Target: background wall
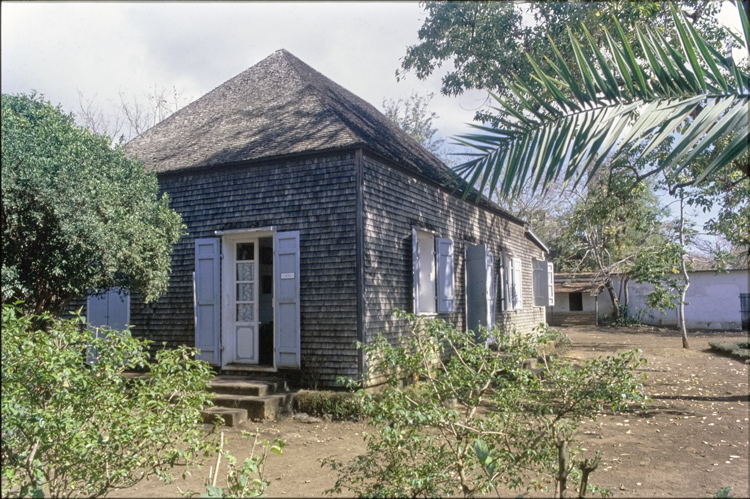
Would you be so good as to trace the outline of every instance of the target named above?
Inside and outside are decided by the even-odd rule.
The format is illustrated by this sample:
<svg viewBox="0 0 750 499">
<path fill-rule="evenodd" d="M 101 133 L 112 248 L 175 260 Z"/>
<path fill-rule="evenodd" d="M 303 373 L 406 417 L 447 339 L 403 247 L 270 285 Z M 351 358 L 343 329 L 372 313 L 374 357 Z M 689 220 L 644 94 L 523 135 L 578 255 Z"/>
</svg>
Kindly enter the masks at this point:
<svg viewBox="0 0 750 499">
<path fill-rule="evenodd" d="M 740 293 L 748 293 L 750 274 L 749 270 L 736 270 L 716 275 L 711 271 L 698 271 L 690 273 L 690 285 L 686 297 L 685 317 L 688 328 L 722 329 L 741 330 Z M 639 310 L 644 310 L 642 318 L 644 323 L 656 325 L 677 325 L 677 309 L 667 310 L 663 314 L 657 309 L 649 310 L 645 302 L 646 296 L 654 287 L 649 284 L 639 284 L 631 282 L 629 286 L 630 294 L 630 309 L 632 314 Z M 612 304 L 608 294 L 603 291 L 599 296 L 599 305 L 600 317 L 612 312 Z M 616 289 L 619 289 L 620 278 L 616 277 L 613 281 Z"/>
</svg>

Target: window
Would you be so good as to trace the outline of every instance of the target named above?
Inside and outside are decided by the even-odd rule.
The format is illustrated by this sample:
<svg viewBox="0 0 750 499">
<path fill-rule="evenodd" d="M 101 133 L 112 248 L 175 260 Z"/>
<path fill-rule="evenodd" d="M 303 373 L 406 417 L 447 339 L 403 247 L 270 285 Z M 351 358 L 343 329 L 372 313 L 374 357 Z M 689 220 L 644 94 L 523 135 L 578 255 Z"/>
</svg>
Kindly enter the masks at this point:
<svg viewBox="0 0 750 499">
<path fill-rule="evenodd" d="M 451 239 L 434 237 L 432 233 L 412 228 L 412 234 L 414 298 L 414 314 L 425 314 L 448 313 L 455 311 L 454 285 L 454 267 L 453 244 Z"/>
<path fill-rule="evenodd" d="M 569 309 L 571 312 L 576 311 L 583 311 L 583 296 L 581 292 L 574 292 L 569 294 Z"/>
<path fill-rule="evenodd" d="M 506 312 L 522 309 L 522 270 L 521 259 L 506 255 L 502 257 L 501 278 L 501 309 Z"/>
<path fill-rule="evenodd" d="M 554 278 L 553 263 L 535 259 L 533 262 L 533 286 L 535 306 L 541 307 L 554 306 Z"/>
</svg>

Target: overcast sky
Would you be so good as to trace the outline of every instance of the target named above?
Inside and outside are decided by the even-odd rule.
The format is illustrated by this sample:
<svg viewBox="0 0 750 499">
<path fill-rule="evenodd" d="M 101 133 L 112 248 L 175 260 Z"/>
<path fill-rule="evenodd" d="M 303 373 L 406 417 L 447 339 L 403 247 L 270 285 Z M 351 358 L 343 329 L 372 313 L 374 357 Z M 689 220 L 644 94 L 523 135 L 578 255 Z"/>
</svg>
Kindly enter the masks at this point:
<svg viewBox="0 0 750 499">
<path fill-rule="evenodd" d="M 4 2 L 1 7 L 2 69 L 2 93 L 38 91 L 50 101 L 74 113 L 78 108 L 78 90 L 103 107 L 118 99 L 119 91 L 128 96 L 142 96 L 151 89 L 176 88 L 186 100 L 194 100 L 281 48 L 286 49 L 320 72 L 377 107 L 382 108 L 383 99 L 407 98 L 412 92 L 436 94 L 431 107 L 439 116 L 436 125 L 442 138 L 465 132 L 477 109 L 486 102 L 486 93 L 481 91 L 468 92 L 459 98 L 440 96 L 440 71 L 424 82 L 411 75 L 397 83 L 395 75 L 407 47 L 418 42 L 417 34 L 426 16 L 417 2 L 334 2 L 126 3 L 112 2 L 66 3 Z M 728 19 L 738 22 L 736 11 L 729 9 Z"/>
<path fill-rule="evenodd" d="M 471 121 L 475 111 L 485 101 L 486 92 L 471 92 L 458 99 L 439 96 L 440 75 L 423 82 L 411 75 L 400 82 L 396 82 L 395 73 L 408 46 L 418 42 L 417 33 L 425 17 L 417 2 L 303 3 L 292 2 L 246 3 L 2 3 L 2 93 L 39 91 L 50 101 L 74 113 L 78 108 L 78 90 L 105 107 L 110 100 L 117 100 L 120 90 L 127 96 L 142 95 L 150 88 L 176 88 L 186 98 L 194 100 L 281 48 L 286 49 L 317 70 L 378 108 L 382 108 L 383 99 L 407 98 L 413 90 L 421 94 L 435 92 L 432 108 L 440 117 L 436 125 L 443 137 L 466 131 L 465 123 Z"/>
<path fill-rule="evenodd" d="M 186 101 L 193 101 L 283 47 L 329 78 L 381 109 L 383 100 L 405 98 L 415 91 L 420 94 L 436 93 L 430 108 L 440 116 L 435 125 L 442 139 L 466 132 L 476 110 L 486 102 L 486 93 L 481 91 L 468 92 L 459 98 L 440 96 L 440 80 L 444 69 L 423 82 L 411 74 L 398 83 L 394 76 L 407 47 L 418 42 L 417 34 L 426 16 L 417 2 L 345 2 L 153 3 L 40 3 L 3 1 L 0 8 L 2 93 L 28 93 L 35 90 L 66 110 L 76 112 L 79 107 L 78 91 L 105 109 L 121 92 L 126 96 L 143 96 L 151 89 L 176 88 Z M 729 4 L 724 10 L 722 19 L 738 31 L 739 21 L 735 8 Z"/>
</svg>

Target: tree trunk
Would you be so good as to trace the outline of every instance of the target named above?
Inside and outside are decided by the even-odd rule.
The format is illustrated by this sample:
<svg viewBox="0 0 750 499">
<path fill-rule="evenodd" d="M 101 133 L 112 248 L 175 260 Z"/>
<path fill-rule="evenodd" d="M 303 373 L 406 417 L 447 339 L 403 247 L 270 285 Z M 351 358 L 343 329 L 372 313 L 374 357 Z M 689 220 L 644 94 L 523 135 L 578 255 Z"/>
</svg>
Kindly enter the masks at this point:
<svg viewBox="0 0 750 499">
<path fill-rule="evenodd" d="M 687 336 L 685 316 L 685 299 L 687 290 L 690 284 L 690 280 L 687 271 L 686 259 L 682 255 L 681 262 L 681 269 L 684 285 L 680 291 L 679 316 L 679 324 L 681 332 L 683 348 L 688 349 L 690 348 Z M 684 205 L 683 190 L 680 188 L 680 213 L 679 236 L 680 244 L 683 249 L 685 247 L 684 228 Z"/>
<path fill-rule="evenodd" d="M 628 316 L 629 314 L 629 288 L 628 288 L 630 276 L 626 275 L 623 280 L 624 294 L 624 303 Z"/>
<path fill-rule="evenodd" d="M 567 457 L 568 459 L 567 450 L 567 442 L 563 440 L 555 443 L 558 451 L 558 471 L 556 479 L 556 492 L 555 497 L 560 499 L 567 498 L 567 486 L 568 466 Z"/>
<path fill-rule="evenodd" d="M 610 298 L 612 302 L 612 314 L 614 321 L 619 320 L 620 316 L 620 312 L 619 301 L 617 294 L 610 278 L 609 277 L 605 283 L 605 286 L 609 294 Z"/>
</svg>

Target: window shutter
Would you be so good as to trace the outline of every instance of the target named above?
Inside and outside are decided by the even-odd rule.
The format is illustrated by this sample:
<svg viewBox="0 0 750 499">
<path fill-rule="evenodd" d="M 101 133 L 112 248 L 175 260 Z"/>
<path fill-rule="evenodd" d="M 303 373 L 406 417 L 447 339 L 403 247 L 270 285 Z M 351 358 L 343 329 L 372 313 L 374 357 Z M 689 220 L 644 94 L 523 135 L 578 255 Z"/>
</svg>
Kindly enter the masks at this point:
<svg viewBox="0 0 750 499">
<path fill-rule="evenodd" d="M 554 295 L 554 270 L 552 262 L 547 262 L 547 297 L 548 299 L 547 306 L 554 306 L 555 302 Z"/>
<path fill-rule="evenodd" d="M 514 289 L 513 284 L 513 259 L 507 256 L 503 256 L 503 284 L 502 282 L 503 290 L 503 309 L 506 313 L 515 310 L 515 300 L 513 296 Z"/>
<path fill-rule="evenodd" d="M 413 268 L 413 291 L 414 295 L 413 306 L 413 311 L 415 315 L 420 314 L 419 301 L 419 280 L 420 276 L 419 253 L 419 244 L 416 230 L 412 228 L 412 246 Z"/>
<path fill-rule="evenodd" d="M 111 329 L 119 331 L 126 329 L 130 321 L 130 296 L 126 292 L 120 293 L 118 288 L 116 288 L 107 293 L 108 301 L 108 322 L 107 324 Z"/>
<path fill-rule="evenodd" d="M 521 260 L 518 258 L 512 258 L 513 276 L 513 295 L 514 309 L 518 310 L 522 309 L 522 271 Z"/>
<path fill-rule="evenodd" d="M 547 261 L 532 259 L 533 271 L 533 286 L 534 306 L 541 307 L 545 307 L 547 304 Z"/>
<path fill-rule="evenodd" d="M 219 238 L 195 239 L 195 271 L 193 275 L 195 328 L 195 346 L 202 352 L 196 357 L 213 365 L 221 365 L 220 338 L 220 259 Z"/>
<path fill-rule="evenodd" d="M 486 282 L 487 290 L 486 294 L 487 298 L 487 316 L 486 323 L 488 329 L 493 329 L 495 326 L 495 299 L 494 276 L 494 257 L 492 252 L 487 252 L 486 257 L 485 272 L 486 270 Z"/>
<path fill-rule="evenodd" d="M 299 231 L 274 233 L 274 279 L 275 307 L 274 305 L 276 338 L 275 353 L 277 367 L 300 367 L 300 255 Z"/>
<path fill-rule="evenodd" d="M 437 313 L 448 313 L 455 312 L 454 280 L 454 255 L 453 240 L 445 238 L 435 238 L 437 261 Z"/>
</svg>

